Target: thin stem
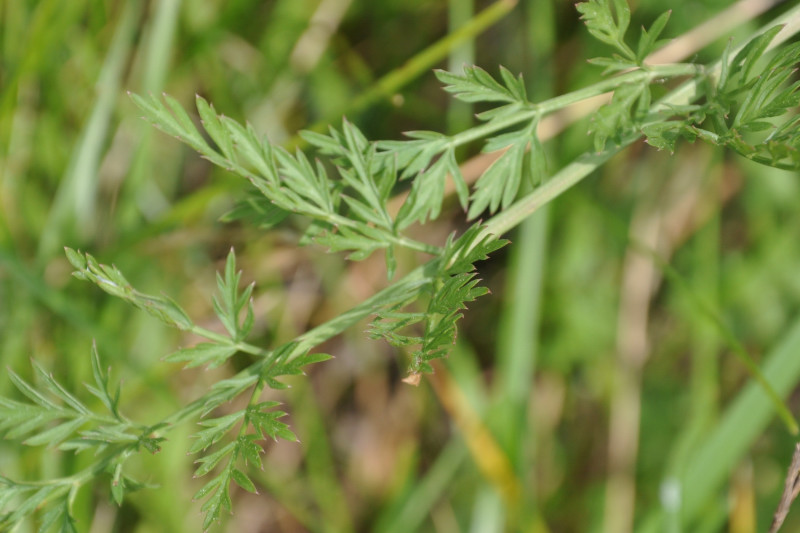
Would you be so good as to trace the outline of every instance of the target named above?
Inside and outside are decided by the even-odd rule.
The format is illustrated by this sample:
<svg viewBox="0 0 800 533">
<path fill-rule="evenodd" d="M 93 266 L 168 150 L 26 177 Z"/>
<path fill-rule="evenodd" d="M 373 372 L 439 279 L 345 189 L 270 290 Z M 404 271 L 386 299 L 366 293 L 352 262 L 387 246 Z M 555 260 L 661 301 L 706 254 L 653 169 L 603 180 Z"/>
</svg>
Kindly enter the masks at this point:
<svg viewBox="0 0 800 533">
<path fill-rule="evenodd" d="M 99 460 L 82 470 L 70 476 L 58 478 L 54 478 L 41 481 L 35 481 L 13 482 L 17 485 L 25 487 L 37 488 L 52 485 L 61 485 L 66 489 L 72 487 L 78 487 L 84 484 L 102 474 L 113 460 L 119 456 L 128 456 L 132 454 L 137 443 L 119 445 L 119 448 L 111 450 Z M 123 457 L 122 462 L 126 459 Z"/>
<path fill-rule="evenodd" d="M 485 233 L 500 236 L 517 225 L 544 204 L 552 200 L 577 183 L 625 147 L 640 138 L 641 134 L 636 133 L 626 137 L 619 145 L 600 153 L 587 152 L 565 167 L 541 187 L 524 197 L 508 208 L 487 221 Z M 670 110 L 671 106 L 687 104 L 702 95 L 703 79 L 697 77 L 688 81 L 670 93 L 652 107 L 651 112 L 654 122 L 658 120 L 659 113 Z M 800 31 L 800 6 L 797 6 L 756 31 L 754 37 L 777 25 L 784 25 L 783 30 L 771 41 L 770 50 L 786 41 Z M 719 74 L 722 64 L 721 60 L 714 63 L 705 70 L 694 70 L 695 75 L 703 72 L 712 78 Z M 594 85 L 576 92 L 595 90 L 600 85 L 621 79 L 624 75 Z M 576 93 L 570 94 L 543 102 L 540 106 L 558 99 L 565 99 Z M 687 67 L 702 68 L 693 65 L 664 65 L 668 67 Z M 730 57 L 734 58 L 743 45 L 730 52 Z M 646 71 L 635 71 L 627 75 L 641 74 Z M 604 92 L 617 85 L 612 85 L 601 92 Z M 587 93 L 582 99 L 594 95 Z"/>
<path fill-rule="evenodd" d="M 536 104 L 529 104 L 525 110 L 502 119 L 494 120 L 483 125 L 475 127 L 451 137 L 447 147 L 456 147 L 490 135 L 514 125 L 531 120 L 537 117 L 541 118 L 576 103 L 611 91 L 623 85 L 630 84 L 651 83 L 657 79 L 699 75 L 703 71 L 701 66 L 690 64 L 675 64 L 671 65 L 660 65 L 630 72 L 604 80 L 587 87 L 559 96 L 548 99 Z"/>
<path fill-rule="evenodd" d="M 390 240 L 399 245 L 413 250 L 423 252 L 431 255 L 438 256 L 441 252 L 441 248 L 436 246 L 427 244 L 404 237 L 391 236 Z"/>
<path fill-rule="evenodd" d="M 493 235 L 498 237 L 517 225 L 541 207 L 561 194 L 577 183 L 625 147 L 642 137 L 640 133 L 631 133 L 618 145 L 600 153 L 585 153 L 563 169 L 543 185 L 488 221 L 484 230 L 484 235 Z M 728 330 L 715 317 L 715 323 L 744 364 L 747 370 L 763 389 L 770 399 L 776 411 L 791 434 L 797 434 L 799 430 L 798 422 L 758 366 Z M 687 82 L 655 104 L 651 110 L 652 116 L 656 117 L 660 111 L 667 110 L 673 105 L 683 105 L 689 103 L 702 94 L 702 78 L 696 78 Z M 759 34 L 778 24 L 785 24 L 784 29 L 775 38 L 770 45 L 770 49 L 784 42 L 800 30 L 800 6 L 797 6 L 758 31 Z M 717 76 L 723 63 L 719 60 L 706 70 L 709 76 Z M 731 52 L 730 57 L 734 57 L 740 48 Z"/>
<path fill-rule="evenodd" d="M 382 228 L 379 228 L 382 234 L 388 242 L 407 248 L 432 255 L 439 255 L 441 251 L 440 247 L 424 243 L 405 237 L 394 234 Z M 335 226 L 343 226 L 352 228 L 357 230 L 365 225 L 366 223 L 350 219 L 336 213 L 324 213 L 320 212 L 313 215 L 318 217 L 327 219 L 326 221 Z"/>
<path fill-rule="evenodd" d="M 259 378 L 254 387 L 250 399 L 248 403 L 248 408 L 256 406 L 261 395 L 264 389 L 266 383 L 264 379 Z M 238 433 L 238 437 L 243 437 L 247 432 L 250 422 L 247 416 L 245 416 L 242 423 Z"/>
<path fill-rule="evenodd" d="M 595 170 L 624 148 L 639 138 L 639 134 L 628 136 L 618 145 L 599 153 L 588 152 L 583 154 L 560 171 L 548 181 L 538 188 L 487 221 L 483 234 L 499 237 L 516 226 L 541 207 L 554 199 L 576 184 Z"/>
<path fill-rule="evenodd" d="M 396 283 L 386 288 L 339 316 L 306 332 L 295 339 L 297 345 L 293 352 L 294 356 L 305 353 L 325 341 L 349 328 L 364 318 L 377 312 L 388 305 L 401 302 L 406 298 L 410 291 L 416 291 L 433 280 L 429 272 L 436 260 L 433 260 L 427 264 L 417 268 Z M 163 419 L 160 423 L 167 426 L 160 431 L 167 431 L 172 426 L 193 416 L 204 408 L 213 391 L 206 394 Z M 237 395 L 253 385 L 244 378 L 256 376 L 260 382 L 260 377 L 274 362 L 274 351 L 269 351 L 269 354 L 238 373 L 231 381 L 241 380 L 241 389 Z"/>
<path fill-rule="evenodd" d="M 264 349 L 245 342 L 232 342 L 231 338 L 225 335 L 214 332 L 199 326 L 195 325 L 188 331 L 220 344 L 225 344 L 235 346 L 239 351 L 260 357 L 268 357 L 273 351 Z"/>
</svg>

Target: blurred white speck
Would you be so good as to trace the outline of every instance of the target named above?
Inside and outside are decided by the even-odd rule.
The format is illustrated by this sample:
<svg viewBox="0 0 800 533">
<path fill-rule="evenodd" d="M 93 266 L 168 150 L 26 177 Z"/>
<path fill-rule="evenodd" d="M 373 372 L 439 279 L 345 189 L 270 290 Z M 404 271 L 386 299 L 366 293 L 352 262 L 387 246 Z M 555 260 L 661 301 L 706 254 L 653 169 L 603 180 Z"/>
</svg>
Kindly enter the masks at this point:
<svg viewBox="0 0 800 533">
<path fill-rule="evenodd" d="M 660 499 L 663 507 L 668 511 L 675 512 L 680 508 L 681 500 L 681 489 L 680 484 L 676 478 L 668 478 L 660 485 Z"/>
</svg>

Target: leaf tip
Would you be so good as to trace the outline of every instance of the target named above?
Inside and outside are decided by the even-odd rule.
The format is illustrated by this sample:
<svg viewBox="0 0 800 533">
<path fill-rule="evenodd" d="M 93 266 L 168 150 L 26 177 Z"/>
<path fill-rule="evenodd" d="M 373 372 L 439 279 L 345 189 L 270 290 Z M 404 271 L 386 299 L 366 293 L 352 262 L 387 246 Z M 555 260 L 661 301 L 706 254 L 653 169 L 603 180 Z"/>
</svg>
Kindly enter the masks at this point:
<svg viewBox="0 0 800 533">
<path fill-rule="evenodd" d="M 407 384 L 414 386 L 419 386 L 421 379 L 421 374 L 416 372 L 409 374 L 405 379 L 404 377 L 401 381 Z"/>
</svg>

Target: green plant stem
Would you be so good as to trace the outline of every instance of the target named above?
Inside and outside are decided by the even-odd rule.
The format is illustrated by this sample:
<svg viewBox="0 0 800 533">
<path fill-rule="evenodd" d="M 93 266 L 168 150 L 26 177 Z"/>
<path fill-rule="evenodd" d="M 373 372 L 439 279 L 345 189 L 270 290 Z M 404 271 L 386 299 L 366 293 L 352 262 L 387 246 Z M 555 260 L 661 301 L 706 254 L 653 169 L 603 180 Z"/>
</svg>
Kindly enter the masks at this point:
<svg viewBox="0 0 800 533">
<path fill-rule="evenodd" d="M 264 389 L 266 383 L 264 379 L 260 378 L 255 384 L 252 391 L 251 396 L 248 402 L 248 407 L 252 407 L 256 406 L 259 400 L 260 396 Z M 248 416 L 245 416 L 242 423 L 238 433 L 238 437 L 242 437 L 246 435 L 249 424 Z"/>
<path fill-rule="evenodd" d="M 285 357 L 287 361 L 302 354 L 352 326 L 364 318 L 379 311 L 387 305 L 402 302 L 410 290 L 414 290 L 433 281 L 431 269 L 435 260 L 415 269 L 395 284 L 379 292 L 341 315 L 302 334 L 295 340 L 297 344 L 292 352 Z M 238 373 L 234 379 L 241 379 L 239 395 L 259 381 L 261 376 L 275 362 L 274 351 L 259 350 L 259 356 L 267 355 Z M 170 426 L 181 422 L 193 416 L 205 407 L 209 393 L 188 404 L 162 420 L 159 424 Z M 246 381 L 247 377 L 255 378 L 257 381 Z M 163 431 L 170 429 L 166 427 Z"/>
<path fill-rule="evenodd" d="M 483 125 L 475 127 L 451 137 L 447 147 L 456 147 L 482 138 L 520 123 L 543 117 L 586 99 L 601 95 L 624 85 L 650 83 L 658 79 L 701 75 L 703 70 L 701 66 L 690 64 L 669 64 L 649 67 L 606 79 L 584 88 L 534 104 L 530 104 L 526 109 L 502 119 L 494 120 Z"/>
<path fill-rule="evenodd" d="M 740 152 L 740 155 L 750 160 L 760 164 L 788 171 L 797 171 L 796 166 L 778 161 L 756 154 L 746 154 Z M 715 145 L 725 145 L 726 141 L 717 133 L 703 129 L 693 128 L 699 133 L 699 137 Z"/>
<path fill-rule="evenodd" d="M 123 456 L 122 462 L 136 451 L 136 443 L 127 443 L 119 445 L 116 449 L 113 448 L 100 459 L 92 464 L 88 467 L 70 476 L 40 481 L 15 482 L 15 484 L 24 487 L 39 488 L 52 485 L 59 485 L 63 487 L 63 490 L 55 493 L 50 497 L 60 497 L 67 490 L 74 492 L 79 487 L 104 473 L 109 465 L 119 456 Z"/>
<path fill-rule="evenodd" d="M 230 337 L 214 332 L 196 325 L 194 325 L 189 331 L 194 334 L 198 335 L 220 344 L 235 346 L 239 351 L 260 357 L 268 357 L 272 352 L 271 350 L 267 350 L 242 341 L 237 342 L 233 342 Z"/>
<path fill-rule="evenodd" d="M 626 136 L 620 144 L 600 153 L 586 153 L 578 157 L 576 161 L 568 165 L 546 183 L 488 221 L 484 229 L 484 235 L 494 235 L 498 237 L 517 225 L 545 204 L 549 202 L 580 181 L 622 149 L 640 138 L 639 132 Z M 794 416 L 747 352 L 714 313 L 709 311 L 707 306 L 700 306 L 709 317 L 743 363 L 750 374 L 761 386 L 772 402 L 776 411 L 791 434 L 796 435 L 800 429 Z M 694 96 L 698 96 L 701 89 L 699 80 L 691 80 L 656 104 L 653 108 L 654 112 L 672 105 L 684 104 Z M 717 62 L 709 69 L 709 73 L 717 73 L 721 67 L 721 62 Z M 787 14 L 783 17 L 800 15 L 800 8 L 795 8 L 792 15 Z M 782 32 L 775 40 L 783 36 L 784 41 L 791 36 L 786 32 Z M 776 25 L 771 23 L 767 28 Z M 665 268 L 665 274 L 670 272 Z"/>
<path fill-rule="evenodd" d="M 541 186 L 487 221 L 483 231 L 484 236 L 492 235 L 498 237 L 515 227 L 523 220 L 576 184 L 630 144 L 640 138 L 640 134 L 633 134 L 623 139 L 620 144 L 599 153 L 588 152 L 581 155 Z"/>
<path fill-rule="evenodd" d="M 541 186 L 487 221 L 484 233 L 499 236 L 513 228 L 543 205 L 563 193 L 628 145 L 641 138 L 642 134 L 636 133 L 626 136 L 618 145 L 599 153 L 591 152 L 584 153 Z M 692 79 L 680 86 L 654 105 L 652 109 L 653 120 L 658 120 L 658 114 L 669 110 L 670 106 L 687 104 L 702 95 L 702 79 Z M 796 6 L 758 30 L 754 37 L 777 25 L 784 25 L 784 30 L 775 37 L 769 47 L 771 49 L 781 44 L 800 31 L 800 6 Z M 584 98 L 600 94 L 620 85 L 620 81 L 626 74 L 599 83 L 580 91 L 584 91 Z M 714 63 L 704 71 L 707 76 L 718 77 L 722 64 L 721 60 Z M 543 102 L 540 106 L 553 100 L 566 99 L 575 92 Z M 618 83 L 606 85 L 604 90 L 596 93 L 597 87 L 613 81 Z M 629 74 L 641 76 L 646 71 L 636 71 Z M 730 57 L 734 58 L 741 46 L 731 52 Z M 671 65 L 676 68 L 680 66 L 698 68 L 692 65 Z M 565 103 L 561 101 L 561 108 L 574 102 Z M 696 69 L 695 73 L 702 72 Z"/>
<path fill-rule="evenodd" d="M 387 231 L 381 231 L 387 241 L 400 246 L 432 255 L 437 255 L 441 252 L 441 248 L 403 237 Z M 328 222 L 335 226 L 342 226 L 351 227 L 357 230 L 362 224 L 335 213 L 325 213 L 324 216 Z"/>
</svg>

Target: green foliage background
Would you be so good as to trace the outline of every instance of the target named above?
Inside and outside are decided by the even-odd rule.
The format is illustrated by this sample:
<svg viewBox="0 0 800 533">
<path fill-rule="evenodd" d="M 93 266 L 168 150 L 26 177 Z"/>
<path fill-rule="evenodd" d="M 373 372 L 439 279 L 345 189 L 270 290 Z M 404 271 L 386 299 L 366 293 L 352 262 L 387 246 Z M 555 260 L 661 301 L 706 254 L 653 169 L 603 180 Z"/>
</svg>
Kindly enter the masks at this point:
<svg viewBox="0 0 800 533">
<path fill-rule="evenodd" d="M 703 144 L 679 145 L 674 156 L 639 142 L 510 235 L 513 244 L 480 265 L 480 276 L 493 292 L 471 304 L 443 374 L 452 380 L 450 389 L 424 379 L 417 389 L 402 383 L 409 360 L 382 341 L 366 339 L 366 323 L 320 348 L 336 357 L 267 399 L 284 401 L 297 442 L 268 443 L 263 470 L 252 476 L 261 494 L 234 492 L 234 513 L 219 529 L 230 531 L 602 531 L 609 466 L 609 412 L 628 379 L 641 380 L 641 395 L 621 405 L 642 411 L 635 472 L 635 530 L 766 532 L 781 491 L 793 439 L 766 411 L 729 411 L 748 381 L 747 374 L 684 288 L 651 267 L 657 288 L 647 302 L 647 363 L 619 364 L 619 340 L 640 331 L 624 310 L 626 259 L 633 254 L 629 236 L 658 216 L 665 221 L 669 261 L 696 295 L 711 303 L 741 343 L 759 360 L 780 350 L 798 353 L 800 188 L 796 174 L 763 167 Z M 189 108 L 196 92 L 213 103 L 218 112 L 250 122 L 274 142 L 290 145 L 298 128 L 338 122 L 343 114 L 371 139 L 396 139 L 406 130 L 458 131 L 474 123 L 475 109 L 448 96 L 430 70 L 475 63 L 496 74 L 499 63 L 524 76 L 531 99 L 540 100 L 599 80 L 601 69 L 584 61 L 610 51 L 589 36 L 569 1 L 523 1 L 485 31 L 428 63 L 421 54 L 487 6 L 467 1 L 199 1 L 8 0 L 0 3 L 0 362 L 21 376 L 33 381 L 32 357 L 84 401 L 97 403 L 81 384 L 92 381 L 92 339 L 114 378 L 124 380 L 121 410 L 142 423 L 160 419 L 245 363 L 234 358 L 230 368 L 182 370 L 161 357 L 197 342 L 91 286 L 73 280 L 61 247 L 79 248 L 116 267 L 142 292 L 171 296 L 199 323 L 214 329 L 215 276 L 233 245 L 246 283 L 256 282 L 254 342 L 275 346 L 357 304 L 387 282 L 381 258 L 352 264 L 317 247 L 294 248 L 300 230 L 292 217 L 275 232 L 218 220 L 247 195 L 245 184 L 146 124 L 124 91 L 171 94 Z M 191 461 L 185 455 L 196 427 L 174 429 L 158 454 L 136 458 L 132 471 L 161 488 L 133 493 L 118 508 L 105 484 L 80 492 L 75 508 L 81 531 L 200 531 L 202 522 Z M 70 475 L 91 458 L 0 440 L 0 474 L 19 480 Z M 673 9 L 665 36 L 681 35 L 731 2 L 639 1 L 634 7 L 631 28 L 650 23 L 666 8 Z M 551 171 L 592 147 L 586 119 L 545 145 Z M 436 243 L 463 226 L 464 215 L 454 197 L 443 217 L 425 225 L 419 234 Z M 458 400 L 491 432 L 479 448 L 453 421 Z M 682 521 L 662 497 L 676 479 L 692 481 L 683 496 L 693 510 Z M 333 26 L 330 40 L 306 41 L 310 21 Z M 698 52 L 695 62 L 705 63 L 721 55 L 726 38 Z M 717 466 L 729 475 L 723 485 L 702 486 Z M 730 35 L 741 40 L 765 21 L 753 19 Z M 521 493 L 510 499 L 502 484 L 510 472 Z M 752 441 L 744 422 L 770 424 Z M 409 253 L 397 259 L 409 271 L 420 259 Z M 1 395 L 15 395 L 11 379 L 0 379 Z M 510 469 L 485 466 L 498 452 Z M 478 153 L 477 144 L 458 154 L 463 160 Z M 790 515 L 787 532 L 800 523 Z"/>
</svg>

